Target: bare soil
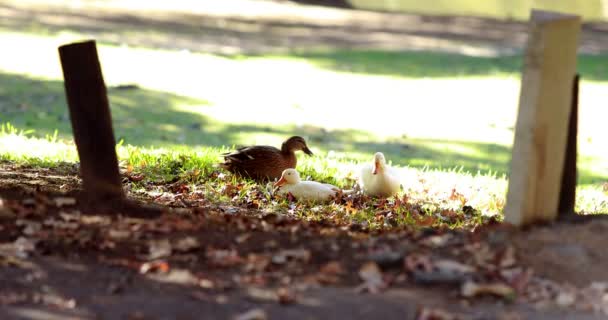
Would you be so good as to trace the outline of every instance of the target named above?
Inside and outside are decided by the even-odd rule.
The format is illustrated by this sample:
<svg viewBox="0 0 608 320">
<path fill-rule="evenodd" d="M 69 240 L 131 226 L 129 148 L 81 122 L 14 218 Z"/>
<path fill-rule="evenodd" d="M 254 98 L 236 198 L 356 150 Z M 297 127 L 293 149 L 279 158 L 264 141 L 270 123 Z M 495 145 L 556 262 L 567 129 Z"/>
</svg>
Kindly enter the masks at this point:
<svg viewBox="0 0 608 320">
<path fill-rule="evenodd" d="M 0 318 L 5 319 L 232 319 L 253 312 L 268 319 L 366 319 L 604 319 L 606 287 L 593 291 L 591 283 L 608 282 L 608 256 L 602 245 L 608 230 L 608 220 L 600 218 L 574 224 L 562 223 L 519 231 L 492 223 L 475 231 L 405 228 L 371 231 L 359 226 L 303 221 L 287 215 L 263 214 L 254 209 L 216 205 L 188 208 L 167 207 L 162 217 L 151 219 L 129 218 L 130 212 L 119 214 L 85 209 L 80 204 L 81 195 L 76 166 L 67 164 L 54 169 L 36 169 L 5 163 L 0 167 L 0 279 Z M 464 283 L 471 281 L 480 284 L 507 284 L 514 292 L 463 296 Z M 472 273 L 447 275 L 443 271 L 454 272 L 463 266 L 473 268 Z M 362 273 L 370 263 L 378 267 L 367 280 Z M 441 269 L 439 261 L 449 261 L 459 266 Z M 519 276 L 507 281 L 509 272 L 519 272 Z"/>
<path fill-rule="evenodd" d="M 517 53 L 521 51 L 527 38 L 527 23 L 469 16 L 429 16 L 413 14 L 399 14 L 299 5 L 286 1 L 225 0 L 221 2 L 205 2 L 193 4 L 186 1 L 178 1 L 162 5 L 139 0 L 96 2 L 79 2 L 77 6 L 71 1 L 64 0 L 50 1 L 25 1 L 7 0 L 0 4 L 0 27 L 12 30 L 31 30 L 54 34 L 67 31 L 73 31 L 86 34 L 99 41 L 122 45 L 185 50 L 221 54 L 249 54 L 291 51 L 322 48 L 361 49 L 416 50 L 457 53 L 486 56 Z M 580 53 L 608 53 L 608 23 L 585 23 L 580 39 Z"/>
</svg>

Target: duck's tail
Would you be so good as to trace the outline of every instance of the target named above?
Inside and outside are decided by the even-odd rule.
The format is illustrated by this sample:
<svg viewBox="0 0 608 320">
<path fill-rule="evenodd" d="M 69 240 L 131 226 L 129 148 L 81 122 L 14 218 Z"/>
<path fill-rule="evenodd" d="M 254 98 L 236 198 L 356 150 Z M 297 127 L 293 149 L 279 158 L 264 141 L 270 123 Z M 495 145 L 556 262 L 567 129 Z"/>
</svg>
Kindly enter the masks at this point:
<svg viewBox="0 0 608 320">
<path fill-rule="evenodd" d="M 351 190 L 342 190 L 342 194 L 346 195 L 350 195 L 356 193 L 357 190 L 353 189 L 349 189 Z"/>
</svg>

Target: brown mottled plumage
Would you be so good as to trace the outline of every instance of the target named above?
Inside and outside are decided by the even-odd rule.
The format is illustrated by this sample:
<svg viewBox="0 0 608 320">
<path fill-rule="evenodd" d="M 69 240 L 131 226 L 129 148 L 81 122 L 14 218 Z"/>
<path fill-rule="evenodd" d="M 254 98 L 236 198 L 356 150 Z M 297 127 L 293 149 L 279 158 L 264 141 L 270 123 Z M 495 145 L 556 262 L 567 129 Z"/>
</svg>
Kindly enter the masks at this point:
<svg viewBox="0 0 608 320">
<path fill-rule="evenodd" d="M 220 164 L 221 167 L 233 173 L 252 178 L 256 180 L 275 179 L 280 178 L 283 171 L 288 168 L 295 168 L 297 163 L 295 152 L 301 150 L 308 155 L 313 154 L 307 146 L 305 141 L 302 137 L 294 136 L 285 141 L 282 145 L 280 149 L 270 146 L 249 146 L 239 148 L 235 151 L 223 154 L 224 162 Z"/>
</svg>

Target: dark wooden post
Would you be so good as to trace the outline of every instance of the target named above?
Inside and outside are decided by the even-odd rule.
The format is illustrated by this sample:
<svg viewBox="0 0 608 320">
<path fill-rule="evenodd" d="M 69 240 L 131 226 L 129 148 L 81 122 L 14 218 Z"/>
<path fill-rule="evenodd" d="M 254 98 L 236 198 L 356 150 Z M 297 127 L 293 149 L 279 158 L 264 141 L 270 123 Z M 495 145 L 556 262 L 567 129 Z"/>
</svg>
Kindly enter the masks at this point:
<svg viewBox="0 0 608 320">
<path fill-rule="evenodd" d="M 87 41 L 60 46 L 59 51 L 63 71 L 66 94 L 74 137 L 80 160 L 80 169 L 85 192 L 90 199 L 103 201 L 122 200 L 124 195 L 120 178 L 108 99 L 99 61 L 95 41 Z"/>
<path fill-rule="evenodd" d="M 580 76 L 576 74 L 573 80 L 570 119 L 569 118 L 568 133 L 565 160 L 560 193 L 559 212 L 558 218 L 561 220 L 571 218 L 575 213 L 574 209 L 575 205 L 575 201 L 577 177 L 577 153 L 578 121 L 579 89 Z"/>
<path fill-rule="evenodd" d="M 58 48 L 63 71 L 67 100 L 69 108 L 73 133 L 80 160 L 80 169 L 87 202 L 94 209 L 108 209 L 112 212 L 117 212 L 132 216 L 153 217 L 163 213 L 159 207 L 142 205 L 126 199 L 121 182 L 118 166 L 112 122 L 106 88 L 102 74 L 95 41 L 86 41 L 64 45 Z"/>
</svg>

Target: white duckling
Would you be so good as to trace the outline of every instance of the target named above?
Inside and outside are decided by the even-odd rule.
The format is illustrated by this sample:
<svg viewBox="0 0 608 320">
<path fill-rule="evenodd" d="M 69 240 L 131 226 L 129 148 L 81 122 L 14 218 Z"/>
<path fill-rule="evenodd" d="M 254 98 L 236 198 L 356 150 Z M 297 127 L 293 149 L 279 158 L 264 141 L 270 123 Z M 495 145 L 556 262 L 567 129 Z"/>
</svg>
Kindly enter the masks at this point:
<svg viewBox="0 0 608 320">
<path fill-rule="evenodd" d="M 336 194 L 340 189 L 330 184 L 326 184 L 313 181 L 302 181 L 298 173 L 295 169 L 290 168 L 283 171 L 281 177 L 274 185 L 280 187 L 278 191 L 279 194 L 286 194 L 291 193 L 298 201 L 325 201 L 329 200 L 336 195 Z"/>
<path fill-rule="evenodd" d="M 374 162 L 363 165 L 360 175 L 359 183 L 364 193 L 372 196 L 385 197 L 389 197 L 395 194 L 400 190 L 401 184 L 399 175 L 397 170 L 387 165 L 383 152 L 377 152 L 374 156 Z"/>
</svg>

